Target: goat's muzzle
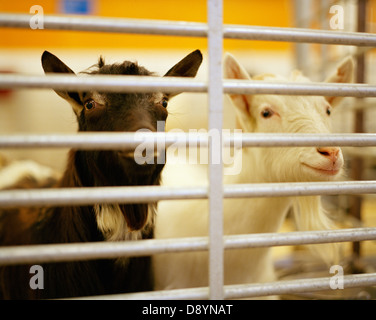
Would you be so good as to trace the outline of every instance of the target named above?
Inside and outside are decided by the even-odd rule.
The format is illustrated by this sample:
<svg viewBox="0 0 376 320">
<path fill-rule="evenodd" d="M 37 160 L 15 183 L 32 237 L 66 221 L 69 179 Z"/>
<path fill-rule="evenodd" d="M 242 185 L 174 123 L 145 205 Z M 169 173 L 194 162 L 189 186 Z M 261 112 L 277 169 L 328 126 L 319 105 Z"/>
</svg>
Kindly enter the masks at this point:
<svg viewBox="0 0 376 320">
<path fill-rule="evenodd" d="M 336 147 L 319 147 L 315 150 L 317 151 L 316 156 L 310 159 L 312 161 L 307 161 L 302 164 L 313 170 L 322 176 L 333 177 L 337 176 L 341 172 L 343 164 L 343 158 L 342 153 L 340 148 Z"/>
<path fill-rule="evenodd" d="M 144 152 L 140 152 L 137 150 L 124 150 L 116 152 L 122 164 L 126 167 L 127 171 L 131 174 L 142 175 L 147 175 L 151 174 L 155 171 L 157 167 L 164 166 L 166 157 L 165 150 L 144 150 Z"/>
</svg>

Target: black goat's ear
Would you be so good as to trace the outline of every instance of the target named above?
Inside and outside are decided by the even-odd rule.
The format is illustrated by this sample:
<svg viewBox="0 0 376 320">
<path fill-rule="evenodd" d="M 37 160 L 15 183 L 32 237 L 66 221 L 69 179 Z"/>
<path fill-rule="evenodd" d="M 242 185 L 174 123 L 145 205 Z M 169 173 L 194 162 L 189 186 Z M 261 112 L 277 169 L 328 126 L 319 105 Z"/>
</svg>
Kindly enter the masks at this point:
<svg viewBox="0 0 376 320">
<path fill-rule="evenodd" d="M 47 51 L 44 51 L 41 58 L 43 68 L 46 74 L 51 73 L 58 73 L 75 74 L 69 67 L 58 58 L 54 55 Z M 76 114 L 77 114 L 83 109 L 80 97 L 78 92 L 71 92 L 58 90 L 54 90 L 57 94 L 69 102 L 72 106 Z"/>
<path fill-rule="evenodd" d="M 203 59 L 202 54 L 199 50 L 195 50 L 188 55 L 179 62 L 172 67 L 164 76 L 165 77 L 195 77 L 201 64 Z M 167 94 L 168 99 L 169 98 L 178 94 L 179 93 L 176 93 L 172 94 Z"/>
<path fill-rule="evenodd" d="M 203 58 L 201 53 L 200 50 L 195 50 L 184 58 L 179 62 L 172 67 L 164 76 L 177 77 L 195 77 L 200 66 L 202 62 Z"/>
</svg>

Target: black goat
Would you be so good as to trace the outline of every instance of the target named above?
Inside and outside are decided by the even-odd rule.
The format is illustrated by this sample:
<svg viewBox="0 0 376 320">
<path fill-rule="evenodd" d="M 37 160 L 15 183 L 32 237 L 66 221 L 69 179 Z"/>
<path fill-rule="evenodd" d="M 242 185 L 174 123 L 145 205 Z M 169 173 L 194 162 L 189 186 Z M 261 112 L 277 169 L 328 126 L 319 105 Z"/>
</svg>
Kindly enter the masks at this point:
<svg viewBox="0 0 376 320">
<path fill-rule="evenodd" d="M 35 208 L 27 208 L 0 210 L 0 246 L 33 244 L 64 243 L 148 239 L 153 237 L 156 203 L 150 204 L 121 204 Z M 150 267 L 150 257 L 126 258 L 42 264 L 44 276 L 44 289 L 33 289 L 28 285 L 31 277 L 30 266 L 5 266 L 0 268 L 0 299 L 24 299 L 57 298 L 153 290 L 153 284 Z M 117 93 L 56 91 L 58 95 L 67 100 L 72 106 L 77 118 L 80 131 L 136 131 L 142 128 L 157 132 L 157 121 L 165 121 L 167 117 L 167 103 L 171 95 L 162 93 Z M 137 164 L 133 156 L 123 150 L 90 151 L 70 150 L 66 170 L 56 186 L 62 188 L 81 187 L 159 185 L 161 171 L 165 164 Z M 151 72 L 136 63 L 125 61 L 119 64 L 106 65 L 101 57 L 98 63 L 88 74 L 131 75 L 153 76 Z M 172 67 L 164 76 L 195 77 L 202 61 L 201 51 L 196 50 Z M 74 74 L 74 72 L 54 55 L 46 51 L 42 54 L 42 66 L 46 73 L 61 73 Z"/>
</svg>

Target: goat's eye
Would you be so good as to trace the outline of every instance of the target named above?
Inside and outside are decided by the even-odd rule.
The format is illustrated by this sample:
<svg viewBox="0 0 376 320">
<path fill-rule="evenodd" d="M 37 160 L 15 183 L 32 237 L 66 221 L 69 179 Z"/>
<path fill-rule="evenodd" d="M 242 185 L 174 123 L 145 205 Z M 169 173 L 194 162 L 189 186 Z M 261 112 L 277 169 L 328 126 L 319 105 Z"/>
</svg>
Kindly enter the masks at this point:
<svg viewBox="0 0 376 320">
<path fill-rule="evenodd" d="M 331 114 L 331 108 L 328 106 L 326 110 L 327 115 L 330 116 Z"/>
<path fill-rule="evenodd" d="M 84 105 L 87 110 L 90 110 L 95 108 L 96 104 L 94 100 L 90 100 L 86 102 L 85 103 Z"/>
<path fill-rule="evenodd" d="M 273 110 L 272 110 L 268 108 L 264 109 L 261 113 L 262 117 L 265 118 L 269 118 L 274 114 Z"/>
<path fill-rule="evenodd" d="M 162 102 L 162 106 L 165 108 L 167 108 L 168 104 L 168 101 L 165 99 L 163 99 Z"/>
</svg>

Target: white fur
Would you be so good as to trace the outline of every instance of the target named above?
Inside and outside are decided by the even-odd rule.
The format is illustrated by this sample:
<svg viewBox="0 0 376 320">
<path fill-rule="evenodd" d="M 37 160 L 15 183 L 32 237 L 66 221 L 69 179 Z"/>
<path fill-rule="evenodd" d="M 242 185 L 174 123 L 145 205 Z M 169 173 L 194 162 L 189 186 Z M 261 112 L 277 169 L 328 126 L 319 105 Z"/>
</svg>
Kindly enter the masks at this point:
<svg viewBox="0 0 376 320">
<path fill-rule="evenodd" d="M 29 160 L 19 160 L 8 163 L 10 164 L 4 166 L 0 171 L 0 189 L 5 189 L 10 188 L 18 182 L 25 178 L 33 178 L 37 181 L 41 181 L 46 180 L 50 178 L 58 179 L 58 174 L 50 168 L 39 164 L 33 161 Z"/>
<path fill-rule="evenodd" d="M 234 105 L 239 126 L 245 132 L 330 133 L 330 116 L 326 113 L 328 108 L 333 108 L 341 99 L 307 96 L 257 95 L 230 95 Z M 280 182 L 328 181 L 340 176 L 343 159 L 340 148 L 336 148 L 337 156 L 327 157 L 319 153 L 316 147 L 284 148 L 244 148 L 237 161 L 242 161 L 242 171 L 238 176 L 225 176 L 225 184 Z M 242 234 L 278 232 L 289 210 L 294 207 L 298 230 L 326 230 L 332 227 L 330 221 L 321 206 L 320 197 L 283 197 L 285 198 L 224 199 L 224 234 Z M 156 290 L 208 286 L 208 252 L 185 253 L 154 255 L 154 263 Z M 172 238 L 208 235 L 208 219 L 207 208 L 208 204 L 206 200 L 179 201 L 160 202 L 156 225 L 156 238 Z M 226 250 L 224 264 L 225 284 L 235 284 L 272 281 L 275 277 L 270 247 L 256 249 Z M 226 55 L 224 63 L 224 73 L 227 78 L 252 80 L 241 66 L 232 56 Z M 329 78 L 338 82 L 349 82 L 353 71 L 353 60 L 348 59 L 339 67 L 337 72 Z M 310 81 L 297 72 L 293 72 L 289 79 L 274 75 L 263 75 L 253 78 L 257 80 L 278 81 Z M 323 245 L 319 250 L 327 261 L 335 259 L 338 247 L 334 245 Z M 265 118 L 260 115 L 267 108 L 273 112 L 273 117 Z M 191 168 L 187 167 L 180 170 L 188 180 Z M 179 184 L 182 178 L 175 175 L 175 184 Z M 168 174 L 169 170 L 168 162 L 163 174 Z M 202 176 L 207 176 L 205 171 Z"/>
<path fill-rule="evenodd" d="M 134 240 L 138 240 L 142 238 L 142 230 L 133 231 L 129 230 L 128 226 L 123 214 L 120 209 L 119 205 L 95 205 L 94 208 L 96 214 L 96 218 L 99 230 L 103 233 L 106 241 L 119 241 Z M 149 207 L 148 218 L 145 228 L 153 224 L 154 216 L 153 208 Z"/>
<path fill-rule="evenodd" d="M 106 241 L 123 241 L 138 240 L 142 239 L 142 230 L 150 228 L 154 225 L 155 209 L 151 206 L 149 206 L 148 218 L 145 227 L 141 230 L 133 231 L 129 230 L 128 226 L 119 206 L 117 205 L 95 205 L 94 207 L 98 228 L 104 236 Z M 129 257 L 121 257 L 116 260 L 117 263 L 124 266 L 129 262 Z"/>
</svg>

